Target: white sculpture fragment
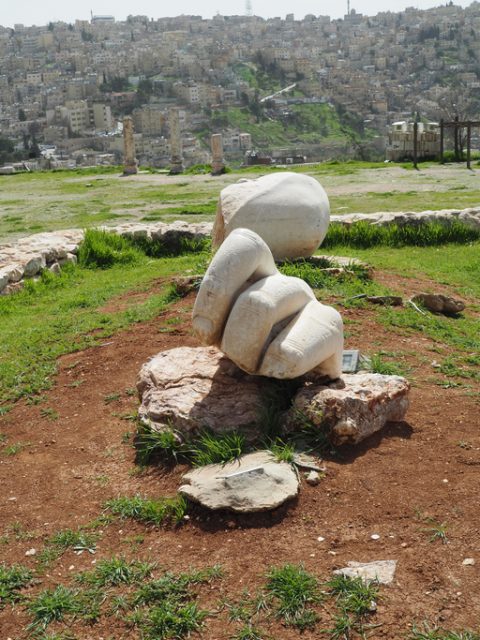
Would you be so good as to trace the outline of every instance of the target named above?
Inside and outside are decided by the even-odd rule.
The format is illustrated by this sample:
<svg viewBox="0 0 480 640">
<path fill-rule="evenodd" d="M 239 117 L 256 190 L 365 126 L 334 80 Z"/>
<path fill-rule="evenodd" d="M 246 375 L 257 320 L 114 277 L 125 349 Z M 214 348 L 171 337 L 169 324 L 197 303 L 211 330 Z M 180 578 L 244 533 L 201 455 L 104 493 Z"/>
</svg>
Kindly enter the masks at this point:
<svg viewBox="0 0 480 640">
<path fill-rule="evenodd" d="M 204 344 L 219 346 L 232 361 L 248 373 L 283 379 L 298 377 L 313 369 L 334 379 L 340 376 L 343 350 L 343 323 L 340 315 L 336 310 L 317 301 L 310 287 L 301 279 L 282 275 L 276 268 L 270 249 L 260 236 L 248 229 L 235 229 L 228 236 L 215 255 L 202 282 L 193 311 L 193 329 Z"/>
<path fill-rule="evenodd" d="M 312 177 L 291 172 L 279 172 L 253 180 L 243 179 L 234 184 L 228 186 L 221 191 L 213 232 L 213 246 L 218 247 L 235 228 L 246 228 L 255 231 L 267 244 L 276 260 L 281 260 L 308 257 L 316 251 L 325 237 L 328 228 L 330 211 L 328 197 L 319 182 Z"/>
</svg>

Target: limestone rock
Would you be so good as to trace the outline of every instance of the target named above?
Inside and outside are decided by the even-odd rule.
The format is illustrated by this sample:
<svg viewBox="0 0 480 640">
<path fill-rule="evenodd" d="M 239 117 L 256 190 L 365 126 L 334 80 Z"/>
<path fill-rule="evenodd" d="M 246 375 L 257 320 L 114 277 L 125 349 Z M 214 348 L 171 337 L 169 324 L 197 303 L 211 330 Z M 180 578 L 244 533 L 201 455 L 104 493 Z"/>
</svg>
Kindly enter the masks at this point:
<svg viewBox="0 0 480 640">
<path fill-rule="evenodd" d="M 301 469 L 306 469 L 318 472 L 325 471 L 325 467 L 321 465 L 321 460 L 312 454 L 306 453 L 302 451 L 294 454 L 293 459 L 293 464 L 297 467 Z"/>
<path fill-rule="evenodd" d="M 75 264 L 77 263 L 77 256 L 73 253 L 68 252 L 65 256 L 66 257 L 60 258 L 58 260 L 58 264 L 60 267 L 63 266 L 68 263 Z"/>
<path fill-rule="evenodd" d="M 453 299 L 451 297 L 440 294 L 419 293 L 411 298 L 411 301 L 416 304 L 420 304 L 430 311 L 436 313 L 442 313 L 446 315 L 454 315 L 460 313 L 465 309 L 465 305 L 462 301 Z"/>
<path fill-rule="evenodd" d="M 316 254 L 308 257 L 308 262 L 317 265 L 323 265 L 327 263 L 335 266 L 347 268 L 353 266 L 363 267 L 364 268 L 373 271 L 373 267 L 367 263 L 355 257 L 350 257 L 322 254 Z"/>
<path fill-rule="evenodd" d="M 408 394 L 410 386 L 404 377 L 383 375 L 372 373 L 359 373 L 357 374 L 343 374 L 341 378 L 328 384 L 308 383 L 298 391 L 286 421 L 286 428 L 291 431 L 295 429 L 298 412 L 303 414 L 321 429 L 325 430 L 335 445 L 348 444 L 356 444 L 382 428 L 388 421 L 399 421 L 403 419 L 409 404 Z"/>
<path fill-rule="evenodd" d="M 24 282 L 23 280 L 18 282 L 13 282 L 7 285 L 1 293 L 3 295 L 8 295 L 19 292 L 20 291 L 24 288 Z"/>
<path fill-rule="evenodd" d="M 437 222 L 447 225 L 453 221 L 457 220 L 471 227 L 480 228 L 480 208 L 469 208 L 464 210 L 452 209 L 439 210 L 435 211 L 411 212 L 379 212 L 368 214 L 355 213 L 342 215 L 331 216 L 331 222 L 348 225 L 361 221 L 381 226 L 387 226 L 391 224 L 399 224 L 403 225 L 412 224 L 421 224 L 425 222 Z"/>
<path fill-rule="evenodd" d="M 237 461 L 225 464 L 210 465 L 190 471 L 182 478 L 186 483 L 179 488 L 180 493 L 210 509 L 225 509 L 237 512 L 256 512 L 274 509 L 297 495 L 299 486 L 298 478 L 290 464 L 283 462 L 277 462 L 269 451 L 258 451 L 241 457 Z"/>
<path fill-rule="evenodd" d="M 9 271 L 7 267 L 3 267 L 5 268 L 0 268 L 0 292 L 2 292 L 8 284 L 9 282 Z"/>
<path fill-rule="evenodd" d="M 321 477 L 317 471 L 316 471 L 311 470 L 307 475 L 305 479 L 307 484 L 311 486 L 316 486 L 320 483 Z"/>
<path fill-rule="evenodd" d="M 23 276 L 24 272 L 22 266 L 16 263 L 12 263 L 0 268 L 0 292 L 6 288 L 9 283 L 14 283 L 19 281 Z"/>
<path fill-rule="evenodd" d="M 49 267 L 49 271 L 57 275 L 59 275 L 61 272 L 61 267 L 58 262 L 53 262 Z"/>
<path fill-rule="evenodd" d="M 186 435 L 207 428 L 218 433 L 239 430 L 249 438 L 258 435 L 257 425 L 263 404 L 263 397 L 269 382 L 260 378 L 247 375 L 214 347 L 182 347 L 162 352 L 143 365 L 137 383 L 137 387 L 142 404 L 138 412 L 142 421 L 157 430 L 173 429 L 181 434 Z"/>
<path fill-rule="evenodd" d="M 22 265 L 14 263 L 15 264 L 10 265 L 9 268 L 9 281 L 10 283 L 14 283 L 18 282 L 23 278 L 24 274 L 24 270 L 22 266 Z"/>
<path fill-rule="evenodd" d="M 313 254 L 325 237 L 329 222 L 329 200 L 324 190 L 315 178 L 291 172 L 278 172 L 253 180 L 242 180 L 223 189 L 220 195 L 213 232 L 213 246 L 218 247 L 234 228 L 246 228 L 256 232 L 268 245 L 275 259 L 280 260 L 307 257 Z"/>
<path fill-rule="evenodd" d="M 397 561 L 393 560 L 381 560 L 368 563 L 361 563 L 353 561 L 348 562 L 348 566 L 334 571 L 333 573 L 337 575 L 343 575 L 347 577 L 354 578 L 360 577 L 367 584 L 371 582 L 376 581 L 381 584 L 391 584 L 395 574 Z"/>
<path fill-rule="evenodd" d="M 32 277 L 38 274 L 46 265 L 46 260 L 43 254 L 38 254 L 36 255 L 31 255 L 28 259 L 24 265 L 24 277 Z"/>
</svg>

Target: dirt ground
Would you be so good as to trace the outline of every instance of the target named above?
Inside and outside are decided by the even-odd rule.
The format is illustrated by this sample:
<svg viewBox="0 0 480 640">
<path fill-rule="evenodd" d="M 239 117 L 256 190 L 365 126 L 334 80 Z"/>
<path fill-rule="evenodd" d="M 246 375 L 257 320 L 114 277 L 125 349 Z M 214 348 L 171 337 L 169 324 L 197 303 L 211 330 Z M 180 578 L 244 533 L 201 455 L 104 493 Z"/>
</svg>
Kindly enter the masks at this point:
<svg viewBox="0 0 480 640">
<path fill-rule="evenodd" d="M 440 190 L 463 187 L 478 189 L 480 172 L 476 167 L 468 171 L 463 164 L 456 164 L 420 166 L 418 171 L 405 171 L 401 166 L 393 164 L 381 169 L 365 169 L 345 175 L 326 174 L 317 176 L 322 185 L 328 190 L 329 195 L 334 196 L 357 194 L 364 194 L 370 192 L 384 193 L 393 190 L 397 192 Z M 177 184 L 185 180 L 184 176 L 170 176 L 141 173 L 130 177 L 121 179 L 135 184 L 139 183 L 151 186 L 157 186 Z M 225 175 L 215 177 L 215 183 L 219 191 L 226 186 L 237 180 L 239 176 Z M 206 181 L 204 175 L 188 176 L 189 183 L 201 185 L 205 185 Z M 252 178 L 258 177 L 252 174 Z"/>
<path fill-rule="evenodd" d="M 157 561 L 162 568 L 176 571 L 222 564 L 226 577 L 210 585 L 205 604 L 214 610 L 222 596 L 238 596 L 245 587 L 253 592 L 265 582 L 265 573 L 272 564 L 301 563 L 323 581 L 349 561 L 398 560 L 394 584 L 381 588 L 381 597 L 368 638 L 405 639 L 413 623 L 434 622 L 450 629 L 477 628 L 480 624 L 480 502 L 478 498 L 480 460 L 479 403 L 459 388 L 444 389 L 431 382 L 431 341 L 420 334 L 410 340 L 376 323 L 374 309 L 343 309 L 342 314 L 351 321 L 346 348 L 359 348 L 366 353 L 384 350 L 406 352 L 412 375 L 411 405 L 405 422 L 391 424 L 358 447 L 341 450 L 340 457 L 324 460 L 328 471 L 317 488 L 303 482 L 298 500 L 268 514 L 245 516 L 194 510 L 191 519 L 179 528 L 155 528 L 128 521 L 107 525 L 97 545 L 96 560 L 118 554 Z M 107 498 L 138 493 L 152 497 L 174 495 L 186 466 L 179 466 L 168 472 L 152 466 L 142 475 L 134 474 L 134 449 L 124 434 L 135 427 L 121 416 L 135 411 L 139 402 L 132 392 L 140 366 L 158 351 L 197 343 L 190 330 L 190 312 L 194 297 L 190 295 L 154 321 L 135 325 L 105 341 L 102 345 L 61 358 L 55 383 L 40 406 L 19 402 L 1 421 L 9 442 L 29 443 L 18 455 L 0 458 L 0 534 L 22 527 L 0 547 L 0 562 L 18 562 L 35 569 L 37 558 L 24 555 L 31 548 L 41 551 L 46 538 L 61 529 L 78 527 L 98 517 Z M 72 574 L 92 567 L 92 555 L 66 552 L 26 594 L 58 584 L 70 584 Z M 71 629 L 81 640 L 138 637 L 114 618 L 104 618 L 91 628 L 75 623 Z M 0 611 L 0 639 L 24 639 L 24 626 L 29 620 L 21 605 Z M 222 640 L 230 639 L 235 629 L 224 615 L 211 615 L 201 637 Z M 271 638 L 299 638 L 300 633 L 272 621 L 261 625 Z M 445 524 L 448 542 L 430 540 L 428 517 Z M 381 280 L 402 292 L 403 280 L 382 273 Z M 325 606 L 318 629 L 330 626 L 332 612 Z M 318 630 L 303 633 L 306 640 L 320 637 Z M 131 543 L 137 533 L 145 537 L 140 545 Z M 465 558 L 475 558 L 475 566 L 461 564 Z"/>
</svg>

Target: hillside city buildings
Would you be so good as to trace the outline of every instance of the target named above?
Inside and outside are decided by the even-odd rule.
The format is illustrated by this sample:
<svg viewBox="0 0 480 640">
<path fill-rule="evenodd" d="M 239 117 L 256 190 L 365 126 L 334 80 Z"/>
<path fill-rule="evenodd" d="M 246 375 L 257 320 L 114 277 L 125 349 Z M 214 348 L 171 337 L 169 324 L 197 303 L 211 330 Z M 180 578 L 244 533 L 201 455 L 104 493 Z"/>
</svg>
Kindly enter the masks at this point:
<svg viewBox="0 0 480 640">
<path fill-rule="evenodd" d="M 144 16 L 130 16 L 122 23 L 109 16 L 92 16 L 91 20 L 33 26 L 15 25 L 14 29 L 0 27 L 0 138 L 10 140 L 16 149 L 35 157 L 41 152 L 43 165 L 53 166 L 121 162 L 123 147 L 121 124 L 125 115 L 132 115 L 139 163 L 165 167 L 170 158 L 169 109 L 178 106 L 185 165 L 210 161 L 209 134 L 222 133 L 226 157 L 239 159 L 256 148 L 254 129 L 245 130 L 244 120 L 236 126 L 233 115 L 246 110 L 254 123 L 260 112 L 267 121 L 285 121 L 292 104 L 330 105 L 341 123 L 350 123 L 359 136 L 351 140 L 352 154 L 367 128 L 373 145 L 383 149 L 388 124 L 417 117 L 437 121 L 443 112 L 464 118 L 477 108 L 480 91 L 480 2 L 474 2 L 465 9 L 451 4 L 424 11 L 411 8 L 399 13 L 385 12 L 369 18 L 352 10 L 341 20 L 310 14 L 299 20 L 293 14 L 271 19 L 254 16 L 215 16 L 212 20 L 190 15 L 154 20 Z M 276 93 L 264 79 L 274 78 L 277 88 L 295 85 L 294 93 Z M 329 138 L 328 125 L 323 132 L 314 132 Z"/>
</svg>

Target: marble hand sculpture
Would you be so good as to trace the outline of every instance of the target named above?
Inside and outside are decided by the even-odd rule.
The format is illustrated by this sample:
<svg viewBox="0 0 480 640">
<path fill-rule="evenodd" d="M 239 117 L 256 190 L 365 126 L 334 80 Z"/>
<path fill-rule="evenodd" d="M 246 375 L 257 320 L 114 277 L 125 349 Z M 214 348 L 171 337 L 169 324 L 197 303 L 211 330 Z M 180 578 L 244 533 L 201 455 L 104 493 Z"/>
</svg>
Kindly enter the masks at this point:
<svg viewBox="0 0 480 640">
<path fill-rule="evenodd" d="M 327 194 L 318 181 L 309 176 L 292 172 L 277 172 L 253 180 L 243 179 L 226 187 L 221 191 L 213 231 L 212 243 L 214 248 L 218 248 L 235 228 L 248 228 L 258 233 L 267 244 L 276 260 L 288 260 L 312 255 L 322 242 L 328 230 L 330 209 Z"/>
<path fill-rule="evenodd" d="M 336 310 L 317 301 L 310 287 L 301 279 L 284 275 L 278 272 L 270 249 L 261 237 L 249 229 L 238 228 L 231 232 L 218 249 L 203 279 L 193 310 L 193 330 L 204 344 L 217 346 L 238 366 L 248 373 L 283 379 L 295 378 L 313 370 L 334 379 L 341 375 L 343 345 L 343 323 L 340 315 Z"/>
</svg>

